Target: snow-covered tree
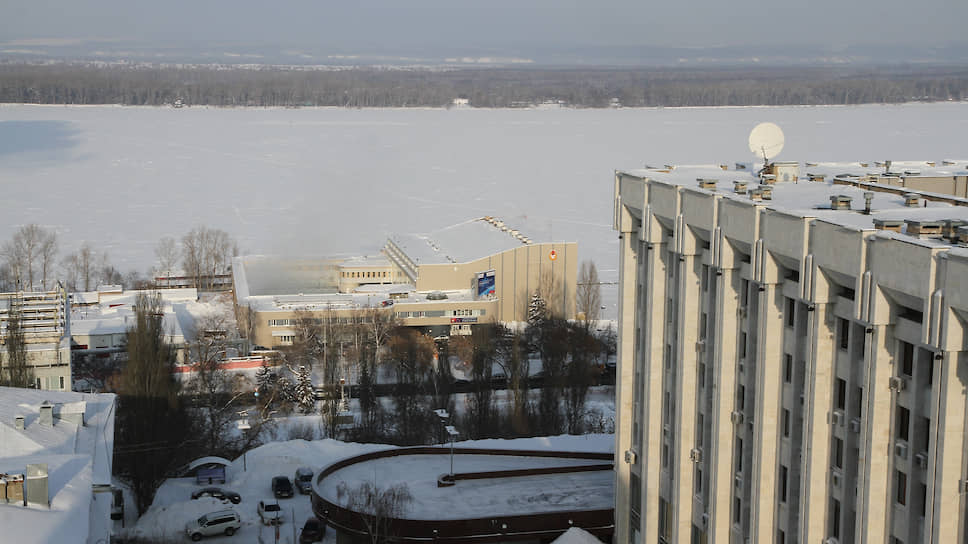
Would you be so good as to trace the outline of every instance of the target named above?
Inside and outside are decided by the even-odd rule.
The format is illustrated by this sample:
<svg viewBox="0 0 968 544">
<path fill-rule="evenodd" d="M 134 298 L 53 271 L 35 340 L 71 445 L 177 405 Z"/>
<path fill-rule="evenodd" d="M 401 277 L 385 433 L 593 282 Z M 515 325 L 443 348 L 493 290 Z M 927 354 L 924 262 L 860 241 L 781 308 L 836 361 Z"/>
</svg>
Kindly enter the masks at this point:
<svg viewBox="0 0 968 544">
<path fill-rule="evenodd" d="M 295 372 L 296 376 L 296 381 L 294 395 L 301 411 L 306 414 L 311 413 L 315 411 L 315 392 L 313 387 L 309 368 L 301 364 Z"/>
<path fill-rule="evenodd" d="M 544 320 L 547 316 L 547 303 L 537 290 L 533 295 L 529 304 L 528 313 L 528 323 L 534 325 Z"/>
</svg>

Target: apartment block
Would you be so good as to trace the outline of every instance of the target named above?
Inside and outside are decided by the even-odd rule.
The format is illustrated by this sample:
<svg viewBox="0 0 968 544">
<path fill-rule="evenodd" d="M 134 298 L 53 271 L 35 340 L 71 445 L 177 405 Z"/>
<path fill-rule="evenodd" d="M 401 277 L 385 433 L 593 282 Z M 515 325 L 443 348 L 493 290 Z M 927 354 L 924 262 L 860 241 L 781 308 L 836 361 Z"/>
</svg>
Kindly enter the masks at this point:
<svg viewBox="0 0 968 544">
<path fill-rule="evenodd" d="M 880 182 L 891 174 L 892 163 L 785 163 L 683 166 L 673 165 L 615 173 L 614 226 L 620 237 L 619 358 L 617 391 L 615 543 L 940 543 L 966 542 L 968 483 L 968 396 L 968 200 L 950 195 L 912 191 Z M 907 168 L 906 177 L 961 179 L 968 171 L 968 161 L 931 161 Z"/>
</svg>

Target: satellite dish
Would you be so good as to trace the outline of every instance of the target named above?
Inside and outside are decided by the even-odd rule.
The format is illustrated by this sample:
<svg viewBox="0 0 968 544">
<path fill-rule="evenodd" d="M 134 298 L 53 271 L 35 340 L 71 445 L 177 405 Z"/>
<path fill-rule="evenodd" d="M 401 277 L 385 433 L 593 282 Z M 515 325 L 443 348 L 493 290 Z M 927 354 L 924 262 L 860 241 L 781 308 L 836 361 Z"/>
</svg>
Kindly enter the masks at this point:
<svg viewBox="0 0 968 544">
<path fill-rule="evenodd" d="M 754 127 L 749 136 L 749 148 L 754 155 L 763 159 L 765 163 L 776 156 L 782 151 L 784 144 L 784 135 L 779 126 L 771 122 L 763 122 Z"/>
</svg>

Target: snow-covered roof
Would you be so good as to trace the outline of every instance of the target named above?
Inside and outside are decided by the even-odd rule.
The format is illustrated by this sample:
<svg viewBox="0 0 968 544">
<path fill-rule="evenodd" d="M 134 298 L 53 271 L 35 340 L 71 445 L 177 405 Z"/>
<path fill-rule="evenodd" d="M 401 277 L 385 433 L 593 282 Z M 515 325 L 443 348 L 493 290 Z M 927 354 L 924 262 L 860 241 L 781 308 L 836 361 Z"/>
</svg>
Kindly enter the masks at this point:
<svg viewBox="0 0 968 544">
<path fill-rule="evenodd" d="M 578 527 L 572 527 L 561 536 L 552 542 L 552 544 L 602 544 L 600 540 L 590 533 Z"/>
<path fill-rule="evenodd" d="M 389 241 L 406 254 L 409 259 L 418 265 L 426 264 L 465 263 L 530 243 L 534 243 L 551 240 L 545 233 L 545 229 L 522 217 L 506 220 L 488 216 L 469 220 L 424 234 L 394 234 L 389 237 Z"/>
<path fill-rule="evenodd" d="M 5 540 L 27 543 L 87 543 L 109 538 L 111 497 L 109 493 L 94 493 L 94 486 L 111 484 L 115 394 L 93 394 L 0 387 L 0 472 L 23 474 L 27 464 L 44 463 L 48 464 L 50 508 L 44 507 L 0 504 L 0 522 Z M 53 426 L 40 423 L 40 406 L 45 403 L 55 404 Z M 84 413 L 83 426 L 68 420 L 70 412 Z M 16 429 L 16 416 L 24 416 L 24 430 Z"/>
<path fill-rule="evenodd" d="M 875 230 L 874 220 L 968 220 L 968 200 L 946 195 L 938 195 L 944 202 L 921 199 L 917 207 L 906 206 L 904 195 L 874 189 L 870 215 L 865 213 L 865 192 L 872 190 L 868 185 L 858 186 L 833 183 L 835 177 L 857 180 L 867 175 L 884 175 L 885 167 L 873 161 L 869 163 L 806 163 L 800 165 L 800 173 L 798 182 L 778 182 L 771 185 L 773 198 L 755 202 L 769 209 L 801 217 L 807 217 L 857 230 Z M 746 181 L 748 190 L 761 187 L 756 166 L 744 164 L 745 168 L 724 170 L 719 164 L 709 165 L 689 165 L 629 170 L 624 173 L 661 183 L 686 187 L 696 191 L 715 192 L 727 199 L 748 203 L 753 202 L 748 194 L 734 192 L 734 181 Z M 957 161 L 954 165 L 931 166 L 924 162 L 896 161 L 891 164 L 891 173 L 903 174 L 905 167 L 909 172 L 917 164 L 919 168 L 919 177 L 968 176 L 968 161 Z M 836 210 L 831 208 L 831 197 L 848 196 L 851 200 L 850 209 Z M 929 245 L 945 244 L 945 240 L 903 236 L 906 241 Z M 698 179 L 716 180 L 715 189 L 700 189 Z M 918 192 L 904 187 L 883 185 L 895 192 Z M 810 181 L 807 173 L 824 176 L 823 181 Z M 932 193 L 919 192 L 923 197 Z M 897 233 L 885 233 L 886 237 Z"/>
</svg>

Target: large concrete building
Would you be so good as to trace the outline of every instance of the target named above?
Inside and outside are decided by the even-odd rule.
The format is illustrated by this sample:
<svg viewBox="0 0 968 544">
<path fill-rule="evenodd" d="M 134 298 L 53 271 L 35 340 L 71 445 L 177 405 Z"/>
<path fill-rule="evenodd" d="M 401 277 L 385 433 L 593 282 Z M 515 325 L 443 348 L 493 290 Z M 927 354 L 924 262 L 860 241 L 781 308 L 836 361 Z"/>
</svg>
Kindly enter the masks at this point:
<svg viewBox="0 0 968 544">
<path fill-rule="evenodd" d="M 913 186 L 882 183 L 900 168 L 907 178 L 964 179 L 968 162 L 942 163 L 773 164 L 761 172 L 749 164 L 651 168 L 615 173 L 614 227 L 620 234 L 620 289 L 616 451 L 616 542 L 677 543 L 966 543 L 968 471 L 966 382 L 968 371 L 968 201 L 948 194 L 907 192 Z"/>
<path fill-rule="evenodd" d="M 52 291 L 0 293 L 0 370 L 6 372 L 8 354 L 7 347 L 10 319 L 12 315 L 19 315 L 26 351 L 26 358 L 34 378 L 34 387 L 38 389 L 71 391 L 72 386 L 70 339 L 70 304 L 67 293 L 61 287 Z"/>
<path fill-rule="evenodd" d="M 295 338 L 294 326 L 298 311 L 309 311 L 318 318 L 349 318 L 366 309 L 394 312 L 404 326 L 417 328 L 434 336 L 466 335 L 475 324 L 526 320 L 531 294 L 541 290 L 551 306 L 570 319 L 575 316 L 575 289 L 577 270 L 577 244 L 573 242 L 539 242 L 497 218 L 489 216 L 470 220 L 429 233 L 390 235 L 379 255 L 362 257 L 299 259 L 262 256 L 239 257 L 233 263 L 234 291 L 241 322 L 249 323 L 252 344 L 273 348 L 291 344 Z"/>
</svg>

